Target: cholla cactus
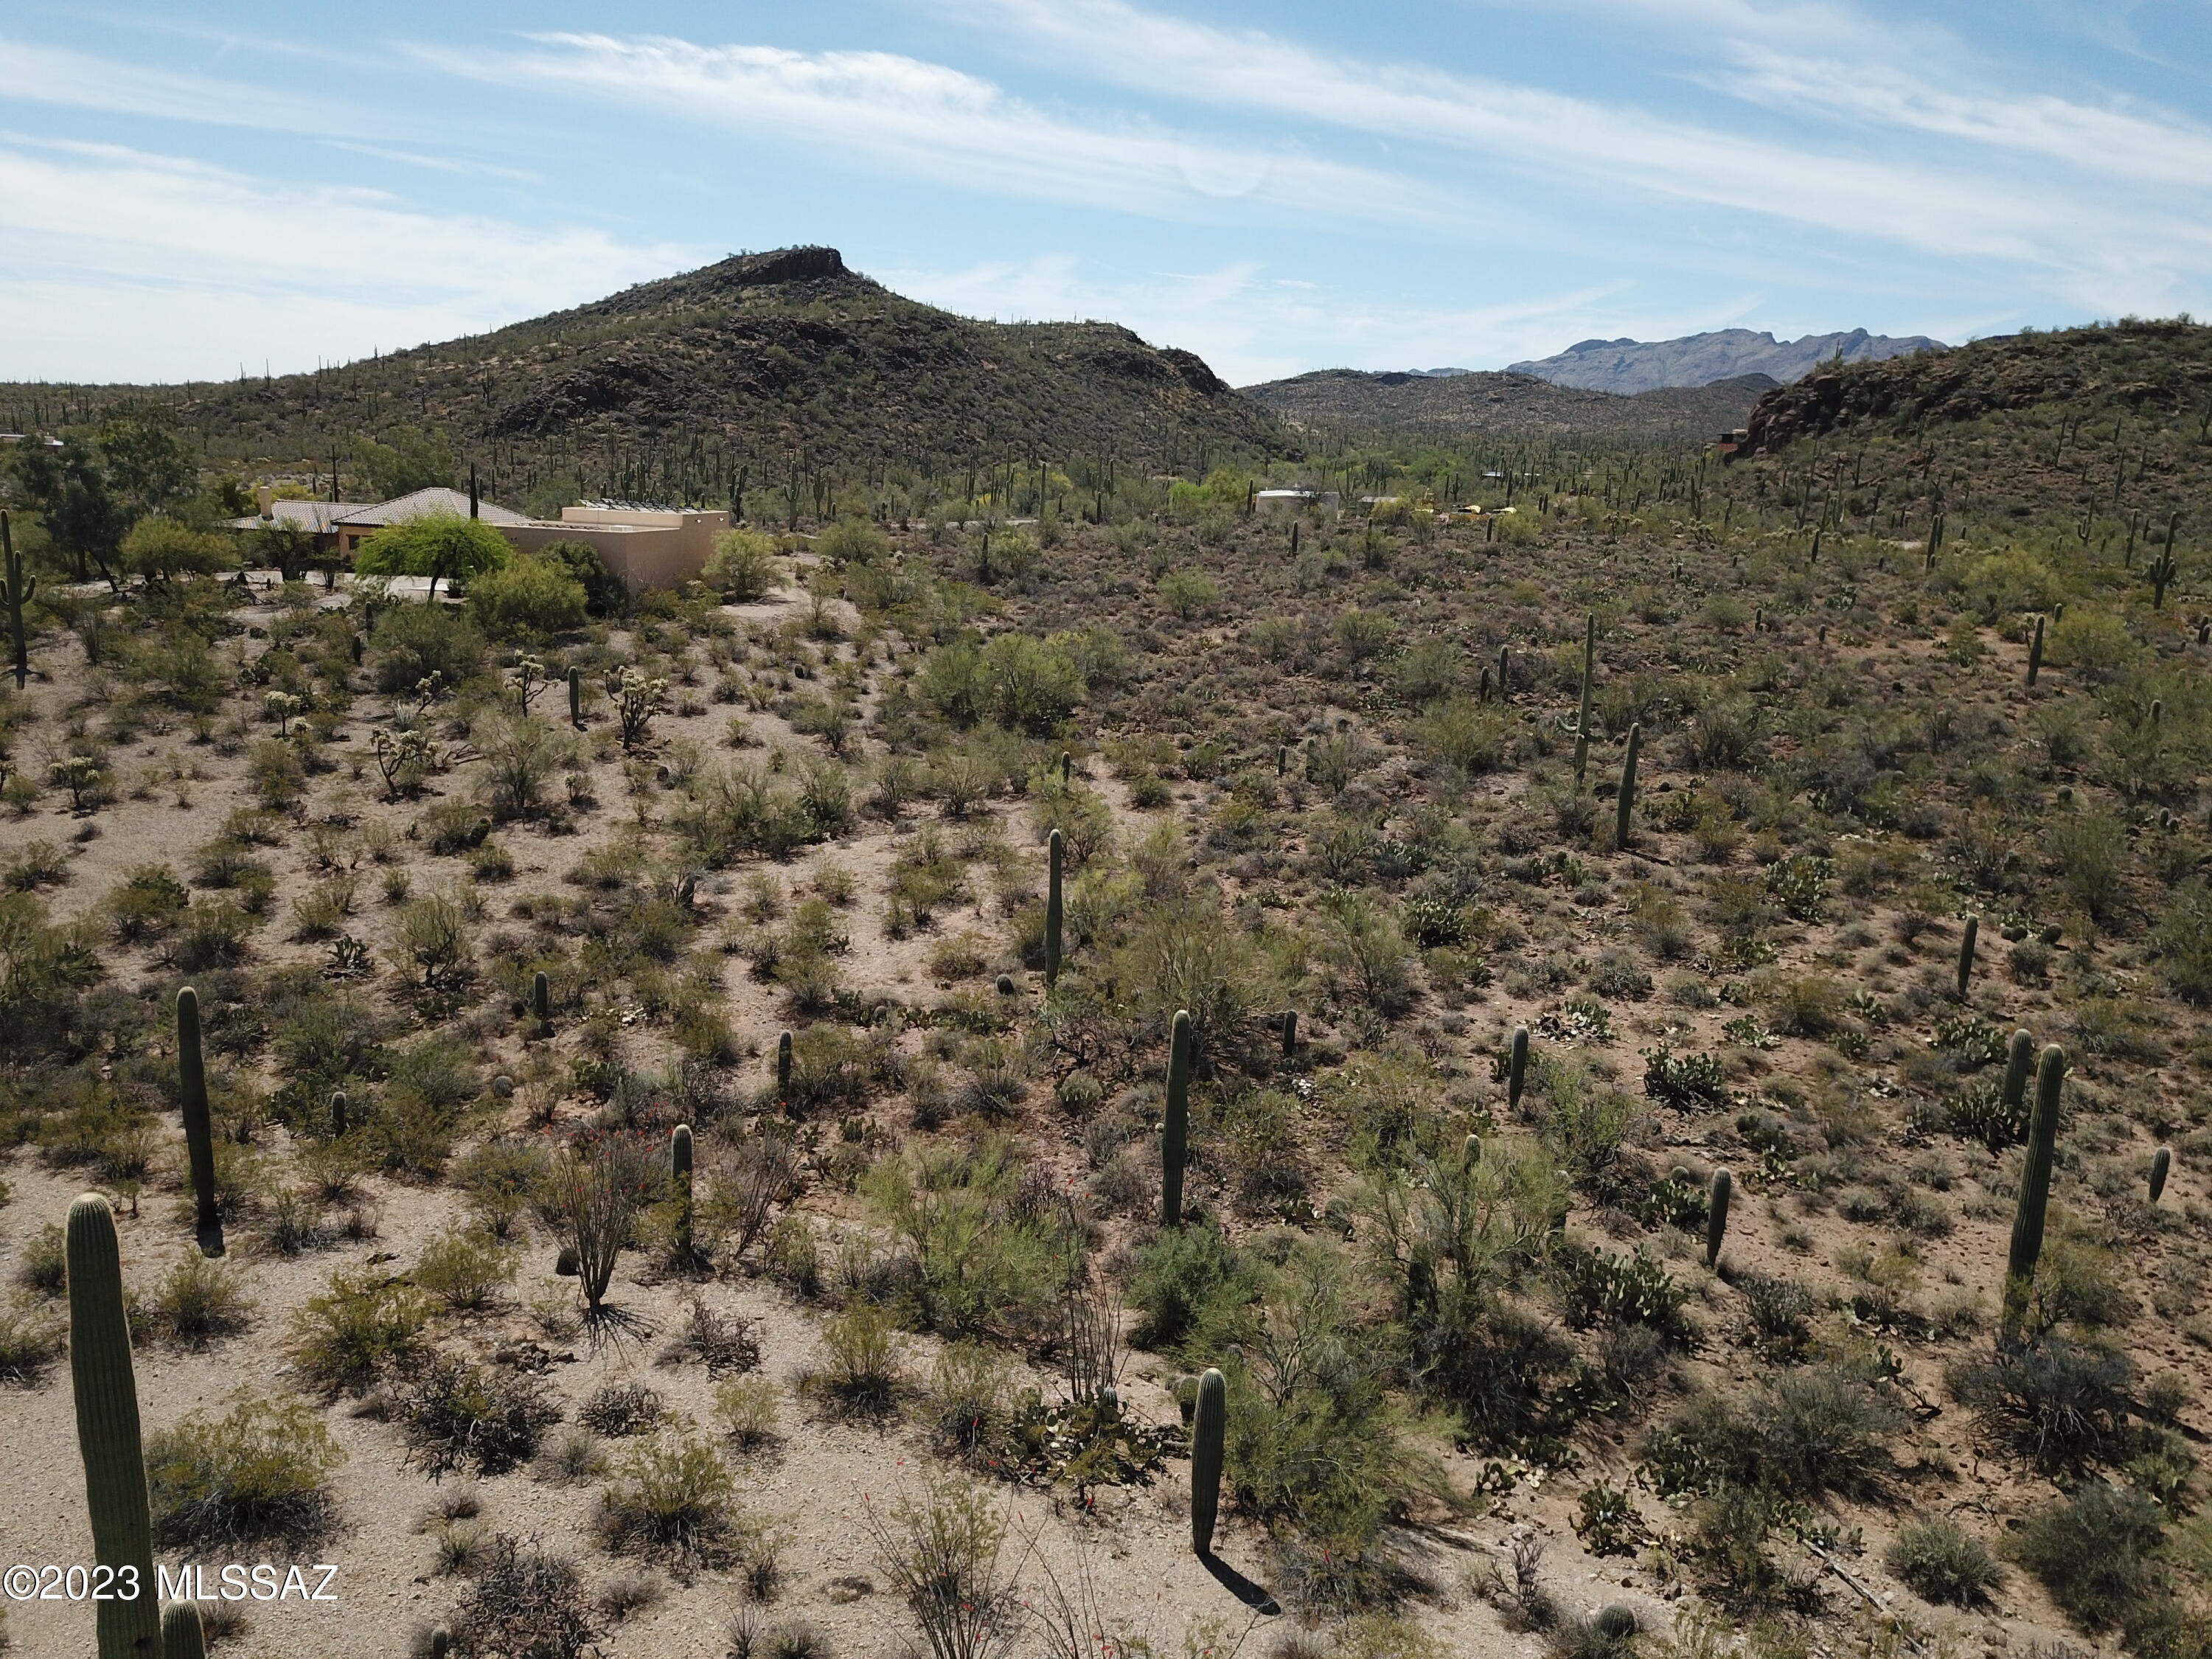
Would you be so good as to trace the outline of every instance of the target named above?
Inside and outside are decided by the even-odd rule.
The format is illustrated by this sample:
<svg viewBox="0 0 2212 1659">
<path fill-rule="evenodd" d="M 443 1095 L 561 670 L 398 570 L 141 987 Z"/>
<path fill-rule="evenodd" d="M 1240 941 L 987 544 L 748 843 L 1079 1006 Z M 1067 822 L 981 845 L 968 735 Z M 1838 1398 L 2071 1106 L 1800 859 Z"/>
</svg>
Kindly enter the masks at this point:
<svg viewBox="0 0 2212 1659">
<path fill-rule="evenodd" d="M 541 659 L 526 656 L 516 664 L 512 672 L 520 713 L 527 717 L 532 700 L 543 692 L 548 682 L 546 666 Z"/>
<path fill-rule="evenodd" d="M 608 675 L 607 690 L 616 707 L 621 743 L 625 751 L 633 750 L 647 739 L 652 719 L 666 707 L 667 682 L 663 678 L 648 678 L 634 667 L 627 667 Z"/>
<path fill-rule="evenodd" d="M 264 713 L 278 723 L 280 738 L 289 738 L 289 721 L 301 713 L 305 707 L 305 700 L 297 695 L 280 690 L 272 690 L 264 695 L 263 702 Z"/>
<path fill-rule="evenodd" d="M 80 814 L 89 811 L 98 802 L 104 770 L 96 758 L 82 755 L 69 757 L 49 763 L 48 775 L 51 784 L 67 788 L 70 793 L 73 811 Z"/>
</svg>

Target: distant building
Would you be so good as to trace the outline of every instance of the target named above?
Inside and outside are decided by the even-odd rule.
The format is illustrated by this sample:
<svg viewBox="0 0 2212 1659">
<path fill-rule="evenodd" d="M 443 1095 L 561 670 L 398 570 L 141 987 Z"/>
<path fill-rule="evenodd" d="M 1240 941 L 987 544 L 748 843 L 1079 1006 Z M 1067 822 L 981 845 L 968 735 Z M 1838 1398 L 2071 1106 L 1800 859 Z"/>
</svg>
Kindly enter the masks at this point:
<svg viewBox="0 0 2212 1659">
<path fill-rule="evenodd" d="M 1316 508 L 1333 514 L 1340 510 L 1340 496 L 1338 491 L 1302 488 L 1260 489 L 1253 495 L 1255 510 L 1274 513 L 1288 512 L 1297 513 Z"/>
<path fill-rule="evenodd" d="M 698 575 L 712 553 L 714 537 L 731 525 L 726 510 L 661 509 L 594 503 L 566 507 L 558 520 L 534 519 L 479 499 L 472 515 L 494 526 L 519 550 L 535 551 L 564 540 L 592 546 L 610 570 L 631 592 L 677 586 Z M 472 505 L 466 492 L 435 486 L 375 504 L 276 499 L 264 493 L 258 514 L 228 521 L 236 530 L 251 531 L 271 523 L 289 523 L 313 535 L 317 550 L 349 564 L 368 537 L 384 528 L 441 513 L 471 516 Z"/>
</svg>

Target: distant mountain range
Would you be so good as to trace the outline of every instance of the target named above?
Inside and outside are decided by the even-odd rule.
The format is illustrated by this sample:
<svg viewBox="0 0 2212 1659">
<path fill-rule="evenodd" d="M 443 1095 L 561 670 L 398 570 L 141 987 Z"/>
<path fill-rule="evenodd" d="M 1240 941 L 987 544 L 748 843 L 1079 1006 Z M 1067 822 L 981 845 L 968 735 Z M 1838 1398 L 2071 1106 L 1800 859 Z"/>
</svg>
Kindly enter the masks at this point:
<svg viewBox="0 0 2212 1659">
<path fill-rule="evenodd" d="M 1628 396 L 1561 386 L 1519 373 L 1477 372 L 1445 374 L 1324 370 L 1244 388 L 1245 394 L 1305 432 L 1332 431 L 1336 436 L 1404 430 L 1457 440 L 1469 436 L 1526 438 L 1573 435 L 1638 441 L 1701 437 L 1741 426 L 1761 395 L 1778 389 L 1774 378 L 1757 373 L 1699 387 L 1669 387 Z"/>
<path fill-rule="evenodd" d="M 1787 386 L 1839 354 L 1845 362 L 1877 362 L 1917 352 L 1948 350 L 1945 343 L 1927 337 L 1877 337 L 1860 329 L 1778 342 L 1771 333 L 1731 328 L 1659 342 L 1587 339 L 1551 357 L 1510 363 L 1508 371 L 1529 374 L 1564 386 L 1630 395 L 1665 387 L 1697 387 L 1758 373 Z M 1436 369 L 1431 374 L 1462 373 Z"/>
</svg>

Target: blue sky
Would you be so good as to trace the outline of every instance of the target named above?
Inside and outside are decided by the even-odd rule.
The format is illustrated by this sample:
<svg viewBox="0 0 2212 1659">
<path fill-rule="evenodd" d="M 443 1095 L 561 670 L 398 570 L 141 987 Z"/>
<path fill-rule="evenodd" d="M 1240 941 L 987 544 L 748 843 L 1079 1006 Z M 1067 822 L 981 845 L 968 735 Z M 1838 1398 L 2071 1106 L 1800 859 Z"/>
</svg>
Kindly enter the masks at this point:
<svg viewBox="0 0 2212 1659">
<path fill-rule="evenodd" d="M 2212 0 L 1892 5 L 1851 0 L 1389 0 L 1358 6 L 1204 0 L 863 0 L 858 3 L 255 4 L 56 5 L 0 12 L 0 379 L 170 379 L 293 368 L 492 327 L 742 250 L 823 241 L 899 291 L 975 316 L 1109 318 L 1203 356 L 1238 384 L 1320 367 L 1493 367 L 1595 335 L 1655 338 L 1733 325 L 1792 335 L 1855 326 L 1952 339 L 2124 314 L 2212 313 Z"/>
</svg>

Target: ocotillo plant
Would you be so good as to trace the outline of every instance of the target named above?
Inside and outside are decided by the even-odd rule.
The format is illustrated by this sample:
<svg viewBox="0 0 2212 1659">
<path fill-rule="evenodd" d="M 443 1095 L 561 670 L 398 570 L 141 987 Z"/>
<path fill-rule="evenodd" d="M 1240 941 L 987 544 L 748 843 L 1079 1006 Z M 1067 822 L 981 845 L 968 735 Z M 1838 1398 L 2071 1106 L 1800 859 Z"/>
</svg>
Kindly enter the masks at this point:
<svg viewBox="0 0 2212 1659">
<path fill-rule="evenodd" d="M 544 971 L 539 970 L 533 975 L 532 992 L 532 1010 L 536 1026 L 536 1035 L 542 1039 L 551 1036 L 550 991 L 550 977 Z"/>
<path fill-rule="evenodd" d="M 1620 781 L 1616 804 L 1616 849 L 1625 849 L 1630 845 L 1631 819 L 1636 788 L 1637 769 L 1640 747 L 1640 722 L 1632 724 L 1628 733 Z"/>
<path fill-rule="evenodd" d="M 21 610 L 35 593 L 37 577 L 27 575 L 13 545 L 8 513 L 0 509 L 0 558 L 4 558 L 4 580 L 0 580 L 9 612 L 15 681 L 19 691 L 26 685 L 27 676 L 27 639 Z"/>
<path fill-rule="evenodd" d="M 65 1243 L 70 1319 L 70 1356 L 76 1420 L 96 1562 L 115 1570 L 118 1599 L 95 1604 L 98 1659 L 151 1659 L 161 1651 L 161 1626 L 153 1564 L 149 1502 L 131 1344 L 113 1215 L 105 1198 L 89 1193 L 75 1200 L 68 1213 Z"/>
<path fill-rule="evenodd" d="M 1966 997 L 1970 984 L 1978 932 L 1978 917 L 1969 916 L 1966 921 L 1956 967 L 1955 985 L 1957 996 L 1962 1000 Z"/>
<path fill-rule="evenodd" d="M 678 1124 L 671 1132 L 672 1197 L 676 1208 L 675 1226 L 677 1255 L 689 1260 L 693 1254 L 693 1134 L 689 1124 Z"/>
<path fill-rule="evenodd" d="M 2170 1172 L 2172 1154 L 2169 1146 L 2160 1146 L 2154 1152 L 2148 1179 L 2148 1202 L 2154 1206 L 2160 1201 Z"/>
<path fill-rule="evenodd" d="M 1709 1194 L 1705 1243 L 1705 1261 L 1709 1269 L 1715 1267 L 1723 1243 L 1733 1186 L 1732 1175 L 1726 1167 L 1716 1170 L 1711 1178 Z"/>
<path fill-rule="evenodd" d="M 1587 617 L 1584 659 L 1577 720 L 1574 764 L 1576 783 L 1578 788 L 1583 784 L 1587 757 L 1594 665 L 1595 618 L 1594 611 Z"/>
<path fill-rule="evenodd" d="M 1209 1367 L 1200 1378 L 1193 1425 L 1190 1509 L 1194 1550 L 1200 1558 L 1209 1557 L 1218 1516 L 1225 1437 L 1225 1379 L 1219 1370 Z"/>
<path fill-rule="evenodd" d="M 580 730 L 583 728 L 581 678 L 579 668 L 572 665 L 567 672 L 567 684 L 569 709 L 572 726 Z"/>
<path fill-rule="evenodd" d="M 2031 1118 L 2004 1287 L 2004 1333 L 2014 1336 L 2026 1308 L 2043 1243 L 2065 1060 L 2064 1050 L 2054 1043 L 2043 1048 L 2038 1066 L 2035 1103 Z"/>
<path fill-rule="evenodd" d="M 197 1205 L 196 1225 L 203 1250 L 210 1255 L 221 1254 L 210 1116 L 203 1064 L 199 1008 L 195 988 L 185 986 L 179 991 L 175 1006 L 183 1126 L 186 1137 L 191 1178 Z"/>
<path fill-rule="evenodd" d="M 787 1111 L 790 1106 L 791 1096 L 790 1084 L 793 1063 L 793 1038 L 791 1031 L 786 1030 L 780 1034 L 777 1055 L 777 1097 L 779 1107 Z"/>
<path fill-rule="evenodd" d="M 2036 620 L 2028 656 L 2027 670 L 2027 684 L 2032 688 L 2037 684 L 2043 657 L 2045 639 L 2045 618 L 2039 615 Z"/>
<path fill-rule="evenodd" d="M 1049 834 L 1048 843 L 1048 887 L 1045 916 L 1044 970 L 1048 993 L 1055 988 L 1061 963 L 1062 948 L 1064 842 L 1061 831 L 1055 828 Z"/>
<path fill-rule="evenodd" d="M 1192 1019 L 1187 1010 L 1177 1010 L 1173 1020 L 1162 1144 L 1163 1177 L 1161 1216 L 1164 1226 L 1180 1226 L 1182 1217 L 1182 1195 L 1188 1134 L 1188 1097 L 1192 1064 Z"/>
<path fill-rule="evenodd" d="M 1516 1025 L 1512 1034 L 1508 1069 L 1509 1109 L 1517 1109 L 1525 1085 L 1529 1044 L 1528 1030 L 1525 1024 Z"/>
<path fill-rule="evenodd" d="M 161 1622 L 162 1659 L 205 1659 L 204 1630 L 198 1607 L 193 1601 L 175 1601 L 162 1610 Z"/>
</svg>

